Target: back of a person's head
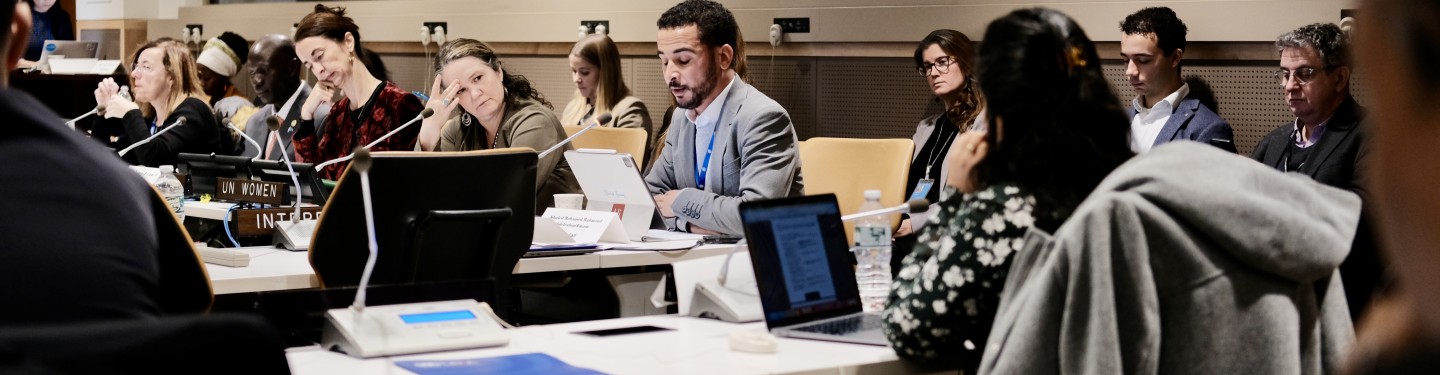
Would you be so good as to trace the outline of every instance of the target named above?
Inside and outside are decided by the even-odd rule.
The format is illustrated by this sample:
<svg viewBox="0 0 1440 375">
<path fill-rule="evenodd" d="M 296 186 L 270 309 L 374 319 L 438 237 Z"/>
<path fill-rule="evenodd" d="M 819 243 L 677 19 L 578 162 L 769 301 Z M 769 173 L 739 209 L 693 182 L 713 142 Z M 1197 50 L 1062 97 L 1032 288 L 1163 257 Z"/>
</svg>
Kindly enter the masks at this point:
<svg viewBox="0 0 1440 375">
<path fill-rule="evenodd" d="M 1127 35 L 1137 35 L 1154 34 L 1159 49 L 1167 56 L 1172 55 L 1176 49 L 1182 50 L 1186 49 L 1187 26 L 1178 17 L 1174 11 L 1167 7 L 1150 7 L 1141 10 L 1126 17 L 1120 24 L 1121 32 Z"/>
<path fill-rule="evenodd" d="M 0 27 L 0 52 L 5 52 L 5 56 L 9 56 L 9 51 L 14 48 L 26 48 L 22 45 L 20 46 L 12 45 L 10 40 L 12 35 L 10 26 L 16 22 L 13 9 L 17 8 L 17 0 L 0 0 L 0 21 L 3 21 L 3 27 Z M 4 72 L 0 72 L 0 85 L 8 85 L 8 74 L 11 67 L 9 61 L 5 61 Z"/>
<path fill-rule="evenodd" d="M 657 22 L 657 28 L 662 29 L 675 29 L 695 25 L 701 42 L 712 50 L 727 45 L 738 48 L 738 26 L 733 14 L 720 3 L 709 0 L 686 0 L 665 11 Z"/>
<path fill-rule="evenodd" d="M 980 51 L 979 81 L 988 101 L 990 155 L 978 166 L 977 179 L 984 185 L 1002 182 L 1013 182 L 1035 194 L 1041 209 L 1058 219 L 1064 219 L 1108 173 L 1133 155 L 1128 146 L 1129 123 L 1103 75 L 1094 45 L 1075 22 L 1060 12 L 1043 8 L 1017 10 L 992 22 L 987 29 Z"/>
</svg>

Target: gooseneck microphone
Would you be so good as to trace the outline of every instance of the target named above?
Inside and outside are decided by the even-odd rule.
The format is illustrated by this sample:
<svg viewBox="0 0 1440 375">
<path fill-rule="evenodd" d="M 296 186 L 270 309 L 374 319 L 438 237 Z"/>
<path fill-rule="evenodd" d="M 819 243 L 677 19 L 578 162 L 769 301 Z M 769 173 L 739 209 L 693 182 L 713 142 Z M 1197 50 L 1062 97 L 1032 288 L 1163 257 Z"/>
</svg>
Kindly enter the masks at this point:
<svg viewBox="0 0 1440 375">
<path fill-rule="evenodd" d="M 300 189 L 302 188 L 298 180 L 298 175 L 295 170 L 285 151 L 283 143 L 281 143 L 280 155 L 290 174 L 296 190 L 294 202 L 294 213 L 291 218 L 292 223 L 299 223 L 301 211 L 300 203 L 302 194 Z M 278 138 L 280 127 L 280 122 L 274 115 L 266 118 L 266 123 L 272 138 Z M 262 148 L 261 152 L 263 155 L 264 151 Z"/>
<path fill-rule="evenodd" d="M 862 218 L 879 215 L 889 214 L 904 211 L 910 214 L 917 214 L 926 212 L 930 203 L 925 199 L 914 199 L 903 204 L 892 207 L 882 209 L 863 212 L 843 216 L 841 221 L 851 221 Z"/>
<path fill-rule="evenodd" d="M 414 123 L 429 117 L 435 113 L 433 109 L 429 108 L 425 108 L 418 116 L 368 144 L 363 147 L 367 150 Z M 356 155 L 353 152 L 343 157 L 330 160 L 314 166 L 315 171 L 323 170 L 324 167 L 349 160 Z"/>
<path fill-rule="evenodd" d="M 378 246 L 376 235 L 368 171 L 372 164 L 368 148 L 357 148 L 352 154 L 355 160 L 351 166 L 360 176 L 363 203 L 368 239 L 369 256 L 366 263 L 352 308 L 358 312 L 362 312 L 365 306 L 366 292 L 378 254 Z"/>
<path fill-rule="evenodd" d="M 258 150 L 257 155 L 251 159 L 252 161 L 260 159 L 264 151 L 261 147 L 259 143 L 255 140 L 247 135 L 244 130 L 240 129 L 231 122 L 227 122 L 226 127 L 236 132 Z"/>
<path fill-rule="evenodd" d="M 538 154 L 538 158 L 543 158 L 549 154 L 554 152 L 595 127 L 609 123 L 613 117 L 609 112 L 598 116 L 589 124 L 574 134 L 562 140 L 555 145 Z"/>
<path fill-rule="evenodd" d="M 149 142 L 155 139 L 161 135 L 175 128 L 186 124 L 186 118 L 182 117 L 176 119 L 176 121 L 170 125 L 152 135 L 125 148 L 118 152 L 118 155 L 123 157 L 127 153 L 133 149 Z"/>
<path fill-rule="evenodd" d="M 73 130 L 75 127 L 75 123 L 82 119 L 92 115 L 103 115 L 106 109 L 105 103 L 100 103 L 95 108 L 88 112 L 65 122 L 66 125 Z M 128 86 L 121 86 L 118 95 L 128 100 L 133 100 L 130 95 Z"/>
<path fill-rule="evenodd" d="M 71 130 L 75 129 L 75 123 L 80 120 L 95 114 L 104 112 L 105 108 L 105 104 L 98 104 L 95 108 L 88 112 L 65 122 L 65 123 Z"/>
</svg>

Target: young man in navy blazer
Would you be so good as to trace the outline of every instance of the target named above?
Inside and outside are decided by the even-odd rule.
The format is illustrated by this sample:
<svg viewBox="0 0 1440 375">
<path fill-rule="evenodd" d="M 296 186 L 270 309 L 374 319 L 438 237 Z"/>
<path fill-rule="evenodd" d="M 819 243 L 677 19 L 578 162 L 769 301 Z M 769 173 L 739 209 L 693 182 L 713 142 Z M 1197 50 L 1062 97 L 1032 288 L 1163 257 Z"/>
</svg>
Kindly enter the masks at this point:
<svg viewBox="0 0 1440 375">
<path fill-rule="evenodd" d="M 1126 17 L 1120 26 L 1123 36 L 1121 42 L 1121 57 L 1125 64 L 1125 75 L 1137 94 L 1128 110 L 1131 121 L 1131 148 L 1137 153 L 1143 153 L 1160 144 L 1178 140 L 1187 140 L 1208 143 L 1234 152 L 1232 127 L 1212 109 L 1207 107 L 1197 98 L 1189 97 L 1190 89 L 1181 76 L 1182 59 L 1185 48 L 1187 28 L 1171 9 L 1163 7 L 1144 8 Z"/>
</svg>

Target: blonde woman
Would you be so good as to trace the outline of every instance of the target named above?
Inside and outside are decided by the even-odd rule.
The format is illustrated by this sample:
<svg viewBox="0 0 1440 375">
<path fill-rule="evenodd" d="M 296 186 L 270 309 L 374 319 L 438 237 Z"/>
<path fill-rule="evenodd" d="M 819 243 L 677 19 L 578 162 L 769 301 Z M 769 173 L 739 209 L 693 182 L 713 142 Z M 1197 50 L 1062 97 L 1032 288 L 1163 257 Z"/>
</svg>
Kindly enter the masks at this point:
<svg viewBox="0 0 1440 375">
<path fill-rule="evenodd" d="M 579 41 L 573 48 L 569 57 L 569 62 L 577 89 L 574 97 L 565 108 L 561 117 L 561 124 L 583 126 L 600 114 L 609 113 L 615 118 L 608 126 L 626 128 L 638 128 L 647 131 L 646 156 L 654 148 L 658 131 L 653 126 L 647 107 L 640 99 L 632 95 L 623 78 L 618 49 L 608 35 L 592 34 Z M 643 159 L 646 155 L 635 155 Z"/>
<path fill-rule="evenodd" d="M 211 153 L 234 154 L 236 150 L 228 131 L 218 125 L 199 80 L 195 61 L 183 43 L 166 37 L 147 43 L 132 57 L 130 78 L 134 102 L 118 94 L 120 87 L 113 79 L 106 79 L 100 83 L 94 93 L 97 104 L 103 104 L 106 108 L 103 118 L 97 121 L 91 131 L 91 135 L 114 148 L 122 149 L 160 132 L 165 131 L 153 140 L 137 147 L 123 157 L 128 163 L 148 166 L 175 165 L 179 153 L 207 154 Z M 167 131 L 182 117 L 185 121 L 185 125 Z"/>
</svg>

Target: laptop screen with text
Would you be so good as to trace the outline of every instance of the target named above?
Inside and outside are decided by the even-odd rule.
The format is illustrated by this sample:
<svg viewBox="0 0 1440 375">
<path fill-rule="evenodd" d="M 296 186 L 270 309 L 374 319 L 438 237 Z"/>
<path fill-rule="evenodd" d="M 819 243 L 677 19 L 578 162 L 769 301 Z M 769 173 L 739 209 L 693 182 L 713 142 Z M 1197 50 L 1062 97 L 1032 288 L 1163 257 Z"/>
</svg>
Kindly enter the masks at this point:
<svg viewBox="0 0 1440 375">
<path fill-rule="evenodd" d="M 767 323 L 772 328 L 838 316 L 862 311 L 848 252 L 848 247 L 841 216 L 833 194 L 766 201 L 748 202 L 740 209 Z"/>
</svg>

